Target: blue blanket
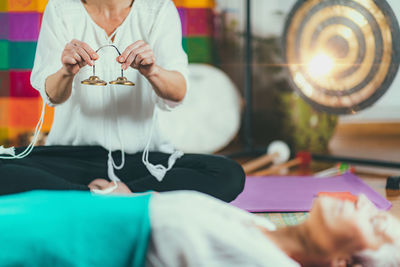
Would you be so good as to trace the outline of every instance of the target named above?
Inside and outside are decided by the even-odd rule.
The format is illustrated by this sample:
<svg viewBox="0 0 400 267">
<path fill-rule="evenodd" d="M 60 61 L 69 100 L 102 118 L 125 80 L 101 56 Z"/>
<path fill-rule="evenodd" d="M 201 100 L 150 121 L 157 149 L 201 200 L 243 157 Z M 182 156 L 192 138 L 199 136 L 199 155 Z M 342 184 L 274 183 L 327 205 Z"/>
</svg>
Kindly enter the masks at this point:
<svg viewBox="0 0 400 267">
<path fill-rule="evenodd" d="M 144 266 L 150 232 L 150 223 L 148 211 L 148 205 L 151 195 L 131 197 L 103 196 L 94 196 L 88 192 L 62 191 L 36 191 L 0 197 L 0 266 L 134 266 L 140 267 Z"/>
</svg>

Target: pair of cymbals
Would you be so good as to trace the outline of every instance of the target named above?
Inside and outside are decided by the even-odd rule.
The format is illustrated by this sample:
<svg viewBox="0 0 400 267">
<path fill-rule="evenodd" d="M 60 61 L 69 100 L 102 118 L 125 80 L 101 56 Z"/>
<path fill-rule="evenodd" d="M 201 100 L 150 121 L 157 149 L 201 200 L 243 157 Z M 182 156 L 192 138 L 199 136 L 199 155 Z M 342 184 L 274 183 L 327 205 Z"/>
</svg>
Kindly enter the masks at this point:
<svg viewBox="0 0 400 267">
<path fill-rule="evenodd" d="M 103 80 L 102 80 L 97 76 L 90 76 L 88 79 L 81 81 L 81 83 L 87 85 L 102 86 L 106 86 L 107 84 L 107 82 Z M 134 82 L 128 81 L 126 77 L 118 77 L 116 80 L 109 82 L 110 84 L 117 85 L 122 85 L 133 86 L 136 84 L 132 83 Z"/>
</svg>

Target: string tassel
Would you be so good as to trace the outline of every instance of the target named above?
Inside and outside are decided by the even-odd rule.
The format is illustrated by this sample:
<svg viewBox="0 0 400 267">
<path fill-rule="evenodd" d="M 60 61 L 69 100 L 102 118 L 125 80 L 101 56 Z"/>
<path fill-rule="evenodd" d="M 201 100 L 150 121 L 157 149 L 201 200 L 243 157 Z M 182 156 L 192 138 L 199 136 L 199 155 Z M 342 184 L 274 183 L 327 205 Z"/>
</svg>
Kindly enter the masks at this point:
<svg viewBox="0 0 400 267">
<path fill-rule="evenodd" d="M 109 154 L 107 165 L 108 165 L 108 177 L 114 184 L 113 186 L 103 190 L 95 189 L 92 190 L 92 192 L 97 194 L 106 195 L 111 193 L 116 189 L 118 188 L 118 183 L 120 180 L 114 172 L 113 162 L 112 161 L 111 154 Z"/>
<path fill-rule="evenodd" d="M 8 155 L 15 156 L 15 148 L 13 147 L 5 148 L 4 146 L 0 146 L 0 155 Z"/>
</svg>

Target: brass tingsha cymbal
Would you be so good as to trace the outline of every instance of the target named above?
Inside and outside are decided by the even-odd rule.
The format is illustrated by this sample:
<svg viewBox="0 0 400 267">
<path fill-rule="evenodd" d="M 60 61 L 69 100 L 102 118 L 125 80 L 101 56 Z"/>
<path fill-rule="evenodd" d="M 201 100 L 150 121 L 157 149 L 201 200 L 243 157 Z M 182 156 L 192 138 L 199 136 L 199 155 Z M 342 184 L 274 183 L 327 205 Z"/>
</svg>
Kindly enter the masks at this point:
<svg viewBox="0 0 400 267">
<path fill-rule="evenodd" d="M 107 85 L 107 82 L 104 81 L 99 78 L 100 77 L 95 76 L 91 76 L 87 79 L 80 82 L 83 84 L 88 85 L 103 86 Z"/>
<path fill-rule="evenodd" d="M 397 20 L 389 4 L 384 0 L 299 0 L 290 12 L 286 24 L 283 38 L 284 56 L 292 86 L 304 99 L 316 109 L 331 113 L 342 114 L 353 113 L 369 106 L 376 102 L 387 90 L 395 78 L 399 66 L 400 44 L 400 32 Z"/>
<path fill-rule="evenodd" d="M 134 82 L 128 81 L 126 77 L 118 77 L 116 80 L 109 82 L 110 84 L 117 85 L 126 85 L 133 86 L 136 84 L 132 83 Z"/>
<path fill-rule="evenodd" d="M 95 66 L 94 64 L 92 68 L 93 70 L 93 75 L 88 78 L 88 79 L 81 81 L 82 84 L 89 85 L 102 86 L 106 86 L 107 84 L 108 83 L 102 80 L 95 74 L 96 70 Z M 115 85 L 119 85 L 132 86 L 136 85 L 132 82 L 127 80 L 123 73 L 123 69 L 121 67 L 121 76 L 119 77 L 115 80 L 110 82 L 110 84 Z M 115 45 L 105 45 L 100 47 L 100 48 L 96 50 L 96 53 L 103 49 L 103 48 L 110 47 L 115 49 L 119 56 L 121 55 L 120 51 L 118 49 Z"/>
</svg>

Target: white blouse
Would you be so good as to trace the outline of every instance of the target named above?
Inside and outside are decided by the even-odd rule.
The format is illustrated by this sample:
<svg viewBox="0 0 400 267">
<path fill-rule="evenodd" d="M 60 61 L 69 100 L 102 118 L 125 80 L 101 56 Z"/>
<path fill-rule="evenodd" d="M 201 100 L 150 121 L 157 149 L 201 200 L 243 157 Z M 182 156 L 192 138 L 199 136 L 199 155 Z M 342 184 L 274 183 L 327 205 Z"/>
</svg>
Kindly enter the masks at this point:
<svg viewBox="0 0 400 267">
<path fill-rule="evenodd" d="M 275 230 L 275 226 L 265 218 L 251 214 L 203 194 L 194 192 L 177 191 L 153 195 L 150 201 L 151 238 L 147 254 L 147 266 L 162 267 L 188 267 L 192 266 L 201 267 L 248 267 L 252 266 L 275 267 L 279 266 L 290 267 L 301 267 L 298 263 L 293 260 L 279 248 L 258 229 L 256 225 L 263 227 L 269 230 Z"/>
<path fill-rule="evenodd" d="M 42 97 L 49 105 L 53 105 L 48 98 L 45 92 L 45 81 L 48 76 L 62 68 L 61 55 L 65 45 L 73 39 L 85 42 L 95 50 L 104 45 L 111 44 L 115 45 L 121 53 L 131 44 L 138 40 L 143 40 L 149 44 L 154 51 L 157 64 L 166 69 L 178 71 L 187 79 L 187 56 L 182 48 L 182 37 L 180 19 L 176 8 L 171 0 L 135 0 L 129 14 L 121 25 L 116 29 L 114 43 L 105 31 L 95 23 L 87 12 L 80 0 L 50 0 L 44 13 L 31 80 L 32 86 L 40 92 Z M 144 149 L 151 130 L 151 124 L 155 105 L 160 108 L 170 110 L 179 103 L 173 102 L 159 98 L 155 93 L 150 83 L 137 71 L 131 68 L 124 72 L 125 76 L 136 84 L 134 87 L 113 85 L 101 86 L 94 86 L 82 85 L 81 81 L 92 75 L 92 67 L 86 66 L 79 71 L 73 82 L 72 94 L 66 102 L 55 107 L 54 121 L 46 145 L 99 145 L 112 151 L 123 149 L 129 153 L 135 153 Z M 98 52 L 100 59 L 96 61 L 96 75 L 108 82 L 114 80 L 121 75 L 121 66 L 116 60 L 118 54 L 114 48 L 104 48 Z M 172 147 L 163 139 L 156 122 L 149 150 L 157 150 L 172 153 Z"/>
</svg>

